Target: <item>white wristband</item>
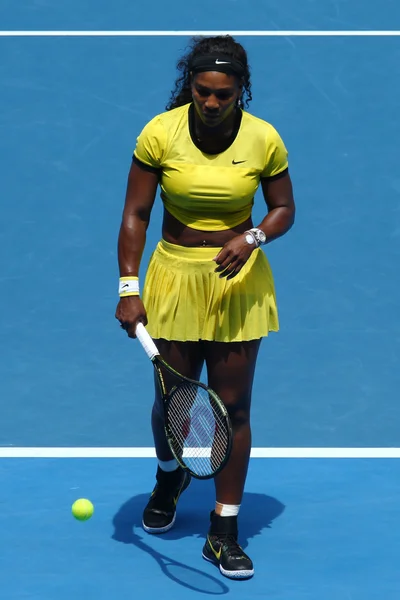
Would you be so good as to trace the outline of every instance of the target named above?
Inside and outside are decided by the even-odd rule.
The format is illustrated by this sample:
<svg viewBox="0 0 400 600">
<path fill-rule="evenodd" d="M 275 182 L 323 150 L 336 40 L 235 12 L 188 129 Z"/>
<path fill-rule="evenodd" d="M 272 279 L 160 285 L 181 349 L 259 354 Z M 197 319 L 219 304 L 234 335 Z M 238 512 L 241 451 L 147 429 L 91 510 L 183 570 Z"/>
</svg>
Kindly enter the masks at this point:
<svg viewBox="0 0 400 600">
<path fill-rule="evenodd" d="M 120 297 L 131 296 L 139 296 L 140 294 L 139 285 L 139 281 L 138 277 L 121 277 L 119 281 L 119 288 L 118 292 Z"/>
</svg>

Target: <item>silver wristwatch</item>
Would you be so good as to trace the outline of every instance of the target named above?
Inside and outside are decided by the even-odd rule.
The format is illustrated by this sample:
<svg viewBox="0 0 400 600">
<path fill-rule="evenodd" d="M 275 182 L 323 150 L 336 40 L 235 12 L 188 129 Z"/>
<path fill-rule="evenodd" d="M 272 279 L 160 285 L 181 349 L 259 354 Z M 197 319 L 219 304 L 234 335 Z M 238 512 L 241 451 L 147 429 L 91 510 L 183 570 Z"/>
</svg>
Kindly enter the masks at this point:
<svg viewBox="0 0 400 600">
<path fill-rule="evenodd" d="M 256 228 L 253 228 L 245 232 L 246 236 L 246 241 L 250 244 L 255 244 L 257 248 L 261 245 L 266 243 L 266 236 L 264 232 L 260 229 Z"/>
</svg>

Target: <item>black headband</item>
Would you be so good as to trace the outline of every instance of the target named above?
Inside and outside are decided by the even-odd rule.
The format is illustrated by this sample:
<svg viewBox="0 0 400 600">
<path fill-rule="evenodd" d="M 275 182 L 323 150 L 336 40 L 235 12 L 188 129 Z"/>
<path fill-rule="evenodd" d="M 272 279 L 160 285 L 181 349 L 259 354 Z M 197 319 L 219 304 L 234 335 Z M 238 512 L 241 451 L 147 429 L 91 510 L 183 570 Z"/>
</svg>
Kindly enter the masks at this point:
<svg viewBox="0 0 400 600">
<path fill-rule="evenodd" d="M 189 68 L 194 74 L 209 71 L 216 71 L 225 73 L 229 75 L 235 75 L 241 78 L 245 76 L 245 66 L 239 61 L 227 55 L 219 54 L 221 55 L 205 55 L 194 57 L 189 64 Z"/>
</svg>

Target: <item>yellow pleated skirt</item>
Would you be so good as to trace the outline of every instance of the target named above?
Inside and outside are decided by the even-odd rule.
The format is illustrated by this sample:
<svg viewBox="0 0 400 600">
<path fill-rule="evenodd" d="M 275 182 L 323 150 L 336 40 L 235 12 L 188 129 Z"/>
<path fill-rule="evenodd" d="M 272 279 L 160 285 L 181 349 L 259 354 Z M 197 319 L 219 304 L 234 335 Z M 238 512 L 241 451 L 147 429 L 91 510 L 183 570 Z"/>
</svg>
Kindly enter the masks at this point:
<svg viewBox="0 0 400 600">
<path fill-rule="evenodd" d="M 254 250 L 249 259 L 235 278 L 229 280 L 214 271 L 217 265 L 212 259 L 219 253 L 219 248 L 201 247 L 192 248 L 175 245 L 161 239 L 152 255 L 147 270 L 142 296 L 148 319 L 147 329 L 153 338 L 180 341 L 207 341 L 234 342 L 247 341 L 267 336 L 270 331 L 278 331 L 279 327 L 278 315 L 273 277 L 267 257 L 261 248 Z"/>
</svg>

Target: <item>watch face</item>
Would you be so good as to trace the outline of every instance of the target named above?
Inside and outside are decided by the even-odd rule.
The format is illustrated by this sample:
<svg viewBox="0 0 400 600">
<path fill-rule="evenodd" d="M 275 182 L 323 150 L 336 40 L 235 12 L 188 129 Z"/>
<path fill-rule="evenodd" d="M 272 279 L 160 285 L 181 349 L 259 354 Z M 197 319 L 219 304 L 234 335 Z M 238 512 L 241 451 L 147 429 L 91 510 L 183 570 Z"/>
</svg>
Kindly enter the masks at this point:
<svg viewBox="0 0 400 600">
<path fill-rule="evenodd" d="M 248 244 L 254 244 L 255 242 L 255 241 L 252 235 L 251 234 L 247 234 L 245 238 Z"/>
</svg>

